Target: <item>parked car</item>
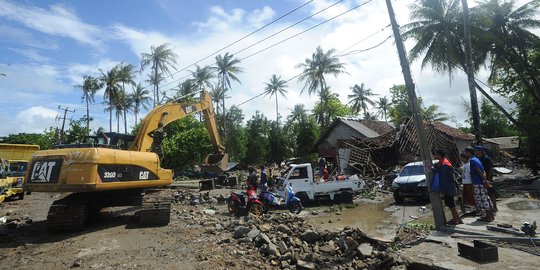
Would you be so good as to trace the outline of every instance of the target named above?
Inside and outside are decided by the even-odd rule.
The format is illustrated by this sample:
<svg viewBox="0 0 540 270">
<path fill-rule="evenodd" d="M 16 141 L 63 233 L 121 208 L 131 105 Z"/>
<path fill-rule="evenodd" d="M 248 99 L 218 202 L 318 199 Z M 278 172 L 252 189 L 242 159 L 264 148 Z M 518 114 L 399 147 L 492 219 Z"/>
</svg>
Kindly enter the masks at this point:
<svg viewBox="0 0 540 270">
<path fill-rule="evenodd" d="M 290 166 L 283 174 L 276 185 L 276 190 L 281 196 L 285 197 L 286 190 L 285 188 L 290 182 L 295 193 L 302 203 L 306 203 L 310 201 L 319 200 L 330 200 L 351 203 L 354 194 L 364 188 L 364 181 L 358 178 L 356 175 L 348 177 L 343 176 L 343 180 L 328 181 L 324 182 L 319 179 L 314 179 L 314 172 L 311 164 L 306 163 L 304 164 L 291 164 Z"/>
<path fill-rule="evenodd" d="M 425 201 L 429 201 L 429 193 L 427 187 L 425 174 L 422 160 L 416 162 L 409 163 L 405 166 L 404 166 L 392 183 L 392 187 L 394 199 L 396 203 L 402 203 L 405 198 L 414 198 L 419 199 Z M 433 163 L 437 162 L 435 159 Z"/>
</svg>

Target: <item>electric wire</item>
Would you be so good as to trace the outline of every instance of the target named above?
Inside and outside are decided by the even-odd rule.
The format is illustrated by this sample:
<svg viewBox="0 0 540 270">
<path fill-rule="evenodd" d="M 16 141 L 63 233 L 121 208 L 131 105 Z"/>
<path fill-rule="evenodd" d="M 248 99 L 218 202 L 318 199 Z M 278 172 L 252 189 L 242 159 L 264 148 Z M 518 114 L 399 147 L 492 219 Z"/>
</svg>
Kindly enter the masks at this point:
<svg viewBox="0 0 540 270">
<path fill-rule="evenodd" d="M 258 41 L 248 46 L 233 53 L 232 55 L 235 55 L 255 46 L 293 27 L 315 16 L 344 1 L 345 0 L 340 0 L 320 10 L 315 13 L 296 22 Z M 182 80 L 192 75 L 189 74 L 184 76 L 166 83 L 161 87 L 165 87 Z M 176 73 L 183 71 L 190 67 L 194 65 L 194 63 L 190 65 L 185 67 Z M 217 63 L 213 62 L 212 64 L 208 64 L 203 68 L 208 68 Z M 215 53 L 203 58 L 207 59 L 211 56 L 215 54 Z M 170 91 L 173 88 L 170 88 L 164 91 Z M 266 48 L 267 50 L 273 46 Z M 196 64 L 203 60 L 199 60 Z M 245 57 L 245 59 L 250 57 Z M 239 59 L 241 61 L 244 59 Z M 151 85 L 145 86 L 147 87 Z M 266 49 L 262 50 L 263 51 Z"/>
<path fill-rule="evenodd" d="M 188 68 L 193 66 L 201 62 L 230 47 L 249 37 L 258 32 L 271 25 L 293 13 L 314 1 L 315 0 L 310 0 L 299 6 L 277 18 L 267 23 L 261 27 L 238 39 L 227 45 L 221 48 L 202 58 L 195 62 L 184 67 L 179 70 L 176 71 L 168 76 L 166 77 L 172 77 L 177 74 L 188 69 Z M 152 85 L 150 84 L 143 87 L 146 88 Z M 343 0 L 338 1 L 342 3 Z"/>
</svg>

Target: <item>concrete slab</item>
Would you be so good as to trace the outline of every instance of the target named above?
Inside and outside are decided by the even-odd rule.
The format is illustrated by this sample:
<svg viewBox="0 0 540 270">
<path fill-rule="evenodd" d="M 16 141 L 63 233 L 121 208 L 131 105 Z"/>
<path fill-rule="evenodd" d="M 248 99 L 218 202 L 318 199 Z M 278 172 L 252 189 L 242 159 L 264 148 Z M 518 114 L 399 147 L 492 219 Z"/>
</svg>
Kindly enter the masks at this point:
<svg viewBox="0 0 540 270">
<path fill-rule="evenodd" d="M 510 224 L 519 229 L 523 222 L 531 222 L 535 219 L 540 218 L 540 209 L 535 206 L 540 202 L 536 199 L 524 197 L 515 197 L 498 201 L 499 212 L 497 214 L 494 222 L 490 223 L 477 221 L 477 217 L 467 217 L 463 219 L 464 223 L 457 226 L 447 227 L 446 231 L 434 231 L 427 238 L 428 241 L 402 250 L 401 254 L 404 260 L 424 266 L 438 267 L 444 269 L 537 269 L 540 264 L 540 256 L 535 255 L 512 248 L 498 247 L 499 261 L 494 263 L 480 264 L 460 256 L 457 247 L 458 242 L 472 245 L 472 239 L 456 238 L 451 237 L 452 233 L 475 235 L 489 235 L 509 237 L 514 235 L 490 231 L 486 229 L 486 224 L 495 225 L 498 223 L 505 223 Z"/>
</svg>

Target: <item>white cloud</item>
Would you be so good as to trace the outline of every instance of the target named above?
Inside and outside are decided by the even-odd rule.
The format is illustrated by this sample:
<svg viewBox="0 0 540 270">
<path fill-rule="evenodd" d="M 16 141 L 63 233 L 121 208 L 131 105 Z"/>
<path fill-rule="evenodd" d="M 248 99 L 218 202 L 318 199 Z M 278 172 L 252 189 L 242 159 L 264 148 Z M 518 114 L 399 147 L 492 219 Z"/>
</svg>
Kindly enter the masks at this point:
<svg viewBox="0 0 540 270">
<path fill-rule="evenodd" d="M 266 6 L 261 9 L 257 9 L 250 13 L 247 17 L 247 22 L 251 25 L 256 27 L 260 27 L 269 20 L 275 15 L 275 13 L 272 8 Z"/>
<path fill-rule="evenodd" d="M 219 6 L 212 6 L 210 9 L 211 16 L 204 22 L 194 22 L 195 25 L 198 26 L 200 32 L 221 32 L 230 30 L 232 26 L 239 24 L 242 20 L 245 14 L 244 10 L 236 8 L 229 11 L 226 11 L 223 7 Z"/>
<path fill-rule="evenodd" d="M 42 55 L 37 51 L 33 49 L 26 49 L 10 48 L 11 50 L 20 54 L 24 56 L 30 60 L 34 62 L 46 62 L 50 59 L 49 58 Z"/>
<path fill-rule="evenodd" d="M 47 108 L 42 106 L 34 106 L 23 110 L 18 113 L 12 121 L 17 124 L 10 127 L 3 127 L 2 129 L 13 130 L 10 132 L 5 132 L 4 130 L 0 130 L 0 133 L 20 132 L 21 128 L 19 127 L 23 127 L 24 132 L 33 133 L 39 133 L 48 128 L 55 125 L 55 119 L 57 115 L 57 111 L 52 109 Z"/>
<path fill-rule="evenodd" d="M 71 38 L 81 43 L 96 46 L 101 46 L 102 44 L 100 37 L 103 33 L 98 27 L 82 22 L 73 11 L 62 5 L 51 5 L 49 10 L 15 2 L 9 1 L 2 1 L 0 4 L 0 16 L 4 17 L 10 20 L 23 24 L 27 27 L 43 33 L 55 36 Z"/>
<path fill-rule="evenodd" d="M 2 67 L 2 71 L 6 76 L 1 78 L 0 90 L 0 94 L 3 97 L 9 96 L 14 90 L 21 93 L 27 93 L 38 94 L 42 93 L 57 94 L 61 94 L 69 92 L 73 87 L 62 81 L 62 75 L 61 70 L 54 66 L 46 64 L 14 64 Z"/>
</svg>

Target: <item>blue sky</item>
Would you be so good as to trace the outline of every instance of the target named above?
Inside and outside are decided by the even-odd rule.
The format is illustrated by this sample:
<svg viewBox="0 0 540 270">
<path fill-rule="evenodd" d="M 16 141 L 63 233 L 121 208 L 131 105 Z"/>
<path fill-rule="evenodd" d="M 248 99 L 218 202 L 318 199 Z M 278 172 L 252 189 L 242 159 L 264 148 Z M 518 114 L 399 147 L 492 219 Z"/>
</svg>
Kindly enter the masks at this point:
<svg viewBox="0 0 540 270">
<path fill-rule="evenodd" d="M 123 61 L 139 67 L 141 53 L 150 51 L 150 47 L 167 42 L 179 56 L 179 69 L 185 67 L 308 1 L 304 0 L 258 1 L 176 1 L 172 0 L 62 1 L 18 1 L 0 0 L 0 73 L 7 75 L 0 78 L 0 122 L 0 136 L 22 132 L 40 132 L 51 126 L 55 127 L 61 124 L 57 119 L 59 105 L 77 110 L 69 118 L 80 119 L 85 113 L 85 107 L 81 101 L 81 91 L 74 86 L 81 83 L 83 75 L 99 75 L 98 69 L 106 70 Z M 234 83 L 229 104 L 237 104 L 259 94 L 264 88 L 263 84 L 274 72 L 287 80 L 301 71 L 295 66 L 309 56 L 319 44 L 326 50 L 334 48 L 339 52 L 352 52 L 341 58 L 346 64 L 348 74 L 329 79 L 329 84 L 345 103 L 351 86 L 363 82 L 381 96 L 388 95 L 388 88 L 403 81 L 395 47 L 391 39 L 373 50 L 359 52 L 385 40 L 391 33 L 384 0 L 375 0 L 357 9 L 303 34 L 243 61 L 244 73 L 239 75 L 242 84 Z M 415 62 L 412 67 L 419 93 L 428 105 L 434 103 L 461 122 L 465 119 L 460 97 L 468 99 L 466 78 L 458 73 L 451 84 L 446 76 L 433 73 L 429 67 L 423 70 Z M 321 10 L 337 1 L 315 0 L 290 15 L 222 52 L 236 52 Z M 237 55 L 242 58 L 313 26 L 365 1 L 346 0 L 319 14 Z M 289 85 L 289 98 L 280 100 L 281 115 L 286 115 L 295 104 L 302 103 L 310 109 L 317 98 L 301 94 L 302 84 L 292 80 Z M 258 109 L 271 119 L 275 118 L 273 99 L 259 98 L 241 107 L 248 119 Z M 103 111 L 101 91 L 96 96 L 96 103 L 91 106 L 90 115 L 96 119 L 90 126 L 94 129 L 100 126 L 108 128 L 108 114 Z M 408 6 L 413 0 L 394 1 L 399 23 L 408 23 Z M 188 73 L 184 70 L 168 80 L 167 89 L 171 88 Z M 201 66 L 212 64 L 213 56 L 201 62 Z M 138 81 L 146 80 L 146 70 L 138 77 Z M 133 126 L 134 118 L 130 116 L 127 121 Z"/>
</svg>

